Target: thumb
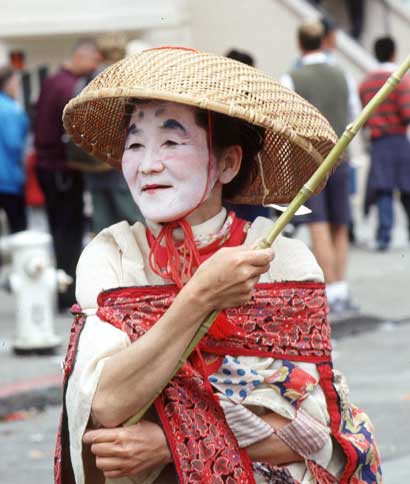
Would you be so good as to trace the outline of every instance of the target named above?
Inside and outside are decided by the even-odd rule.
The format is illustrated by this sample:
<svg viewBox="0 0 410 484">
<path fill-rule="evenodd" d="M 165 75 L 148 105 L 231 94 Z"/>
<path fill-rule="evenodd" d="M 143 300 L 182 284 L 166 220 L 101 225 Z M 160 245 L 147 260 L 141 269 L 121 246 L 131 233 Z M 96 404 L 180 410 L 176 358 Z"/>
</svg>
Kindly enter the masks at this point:
<svg viewBox="0 0 410 484">
<path fill-rule="evenodd" d="M 270 248 L 273 246 L 270 246 L 266 247 L 265 244 L 264 238 L 260 237 L 249 246 L 249 248 L 254 250 Z M 261 244 L 263 243 L 263 245 L 261 248 Z"/>
</svg>

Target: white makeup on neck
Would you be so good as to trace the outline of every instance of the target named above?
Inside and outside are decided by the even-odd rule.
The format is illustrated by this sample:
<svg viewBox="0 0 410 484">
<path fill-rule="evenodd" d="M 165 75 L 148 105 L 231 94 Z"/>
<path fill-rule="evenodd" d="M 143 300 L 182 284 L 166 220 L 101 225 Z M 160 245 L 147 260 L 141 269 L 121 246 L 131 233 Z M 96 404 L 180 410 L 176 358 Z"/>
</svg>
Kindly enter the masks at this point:
<svg viewBox="0 0 410 484">
<path fill-rule="evenodd" d="M 136 105 L 130 120 L 122 163 L 122 171 L 134 200 L 147 220 L 159 223 L 173 221 L 181 218 L 195 209 L 207 199 L 215 183 L 217 167 L 213 167 L 208 188 L 207 189 L 209 156 L 206 130 L 196 124 L 194 108 L 176 103 L 159 101 L 152 101 Z"/>
</svg>

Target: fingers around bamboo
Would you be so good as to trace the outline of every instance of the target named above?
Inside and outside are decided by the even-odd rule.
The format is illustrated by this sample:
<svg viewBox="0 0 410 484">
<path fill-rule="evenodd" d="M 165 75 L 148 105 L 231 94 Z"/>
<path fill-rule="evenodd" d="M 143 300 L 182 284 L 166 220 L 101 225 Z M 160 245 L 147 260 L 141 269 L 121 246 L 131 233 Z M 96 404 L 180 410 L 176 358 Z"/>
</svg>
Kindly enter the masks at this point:
<svg viewBox="0 0 410 484">
<path fill-rule="evenodd" d="M 270 263 L 273 260 L 275 253 L 273 248 L 268 248 L 264 249 L 248 249 L 243 252 L 243 256 L 245 260 L 250 264 L 256 266 L 263 266 Z"/>
<path fill-rule="evenodd" d="M 242 247 L 224 248 L 220 250 L 200 266 L 188 284 L 191 293 L 195 294 L 195 301 L 210 310 L 236 306 L 249 299 L 249 291 L 253 290 L 258 278 L 269 269 L 274 253 L 271 248 L 256 250 L 241 246 Z"/>
<path fill-rule="evenodd" d="M 230 279 L 239 271 L 237 275 L 241 276 L 241 273 L 245 268 L 260 267 L 264 268 L 270 264 L 274 257 L 274 252 L 272 248 L 256 250 L 241 246 L 242 247 L 222 248 L 200 266 L 197 272 L 199 274 L 203 274 L 206 270 L 210 277 L 226 276 L 230 274 Z M 242 273 L 247 276 L 246 272 Z"/>
</svg>

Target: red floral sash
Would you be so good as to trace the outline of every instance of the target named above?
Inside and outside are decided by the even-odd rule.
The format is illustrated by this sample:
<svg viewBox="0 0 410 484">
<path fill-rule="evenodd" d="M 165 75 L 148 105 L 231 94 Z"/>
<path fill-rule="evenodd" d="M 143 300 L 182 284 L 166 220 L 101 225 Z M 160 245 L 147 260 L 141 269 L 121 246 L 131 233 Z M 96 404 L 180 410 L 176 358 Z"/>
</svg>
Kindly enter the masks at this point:
<svg viewBox="0 0 410 484">
<path fill-rule="evenodd" d="M 317 363 L 331 361 L 330 328 L 327 321 L 327 305 L 324 287 L 322 283 L 297 282 L 259 283 L 251 302 L 240 307 L 225 310 L 223 318 L 218 318 L 209 332 L 202 340 L 199 346 L 201 350 L 218 355 L 269 356 L 282 359 L 286 358 Z M 97 314 L 101 319 L 126 332 L 132 341 L 136 340 L 154 325 L 172 303 L 178 291 L 175 285 L 166 286 L 147 286 L 112 289 L 101 293 L 98 298 L 98 309 Z M 222 330 L 228 324 L 230 332 Z M 222 333 L 225 337 L 217 337 Z"/>
<path fill-rule="evenodd" d="M 276 358 L 298 360 L 329 364 L 331 352 L 330 331 L 326 318 L 327 306 L 323 283 L 293 283 L 259 284 L 251 303 L 227 310 L 224 316 L 215 322 L 208 335 L 204 337 L 195 353 L 163 391 L 155 404 L 170 446 L 180 482 L 187 484 L 200 482 L 207 483 L 254 483 L 253 471 L 246 451 L 239 449 L 237 442 L 228 425 L 207 378 L 221 364 L 221 357 L 207 367 L 207 355 L 227 355 L 272 356 Z M 133 288 L 120 288 L 101 293 L 98 299 L 99 308 L 97 313 L 100 318 L 127 333 L 131 341 L 135 341 L 149 330 L 167 310 L 179 290 L 174 286 L 152 286 Z M 231 331 L 226 331 L 227 324 Z"/>
<path fill-rule="evenodd" d="M 306 462 L 317 484 L 350 483 L 380 483 L 380 461 L 370 422 L 365 414 L 352 405 L 341 402 L 333 384 L 331 357 L 330 329 L 327 320 L 327 306 L 323 284 L 298 282 L 259 284 L 252 301 L 242 307 L 226 310 L 223 317 L 218 318 L 189 360 L 162 392 L 155 405 L 169 443 L 180 482 L 184 484 L 205 483 L 254 483 L 253 470 L 246 451 L 239 448 L 209 383 L 208 376 L 217 370 L 224 355 L 271 356 L 282 360 L 289 372 L 290 378 L 276 384 L 281 395 L 297 407 L 306 395 L 302 382 L 306 376 L 291 361 L 303 361 L 316 363 L 320 377 L 319 383 L 326 397 L 331 423 L 332 434 L 345 452 L 346 462 L 342 477 L 338 480 L 313 461 Z M 175 286 L 155 286 L 112 289 L 100 294 L 98 314 L 99 318 L 126 332 L 132 342 L 146 333 L 166 311 L 178 291 Z M 74 484 L 69 453 L 69 436 L 67 428 L 67 413 L 63 411 L 55 458 L 55 484 Z M 79 312 L 74 323 L 64 367 L 65 387 L 74 365 L 77 343 L 86 318 Z M 295 399 L 295 391 L 301 396 Z"/>
</svg>

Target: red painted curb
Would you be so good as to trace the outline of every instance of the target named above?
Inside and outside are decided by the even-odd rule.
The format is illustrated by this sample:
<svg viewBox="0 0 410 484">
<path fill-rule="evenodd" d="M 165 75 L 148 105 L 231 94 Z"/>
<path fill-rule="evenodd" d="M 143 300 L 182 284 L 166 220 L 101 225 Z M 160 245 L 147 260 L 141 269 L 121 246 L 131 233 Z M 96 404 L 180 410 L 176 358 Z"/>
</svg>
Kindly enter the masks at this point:
<svg viewBox="0 0 410 484">
<path fill-rule="evenodd" d="M 0 399 L 12 396 L 13 395 L 46 387 L 53 386 L 62 386 L 62 381 L 63 377 L 61 374 L 45 376 L 26 381 L 19 382 L 6 385 L 0 387 Z"/>
</svg>

